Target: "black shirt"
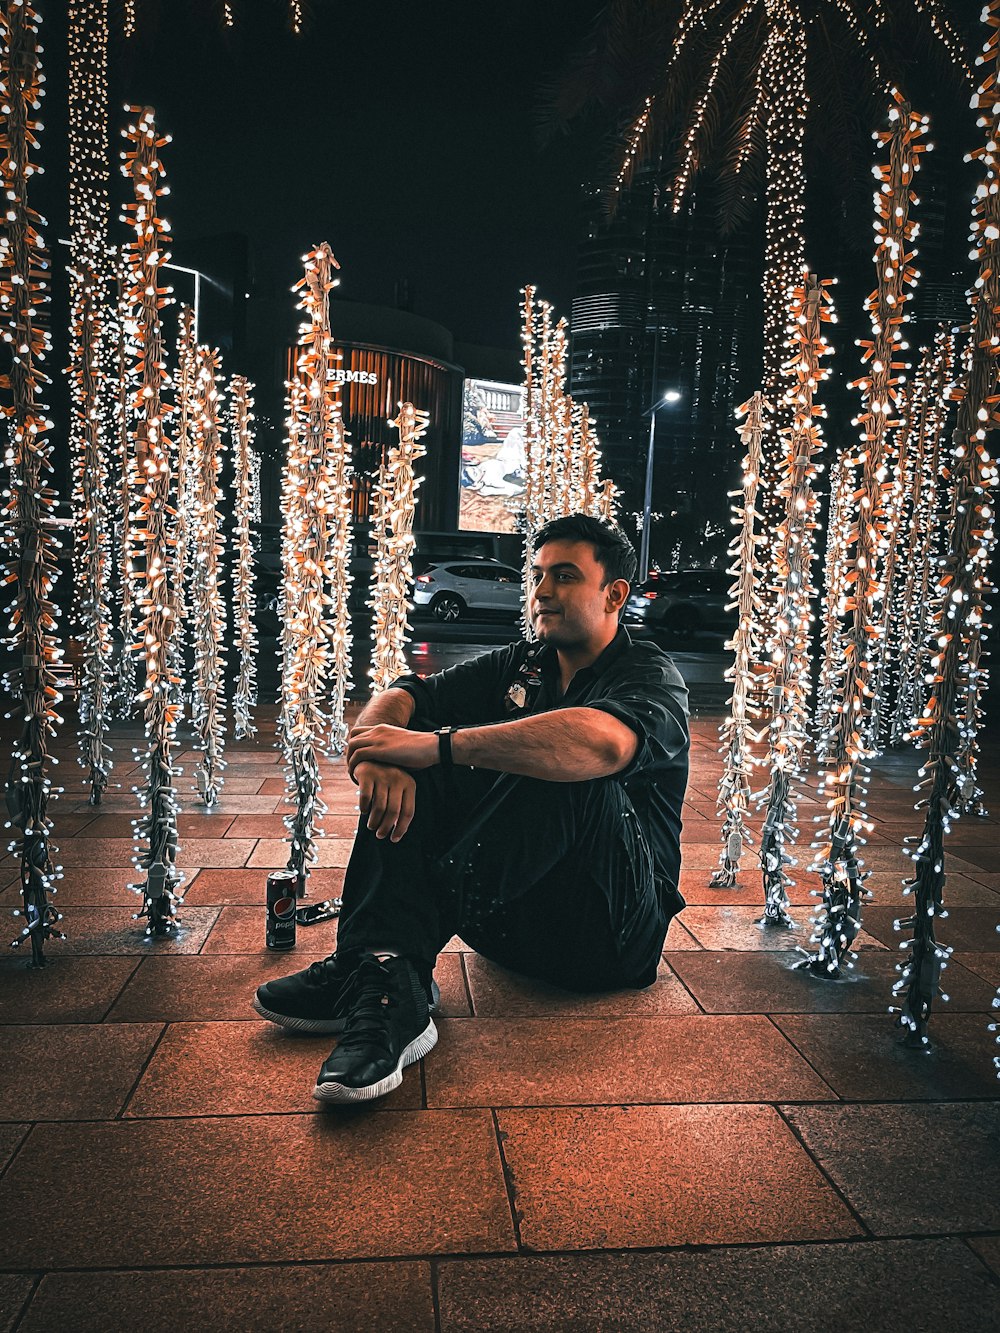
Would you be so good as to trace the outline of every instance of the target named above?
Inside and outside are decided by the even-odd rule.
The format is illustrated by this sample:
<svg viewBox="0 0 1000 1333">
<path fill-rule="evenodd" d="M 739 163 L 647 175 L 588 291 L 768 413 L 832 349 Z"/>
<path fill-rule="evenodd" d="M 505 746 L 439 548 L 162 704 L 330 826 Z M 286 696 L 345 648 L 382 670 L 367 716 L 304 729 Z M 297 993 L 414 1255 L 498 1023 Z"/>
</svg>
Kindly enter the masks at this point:
<svg viewBox="0 0 1000 1333">
<path fill-rule="evenodd" d="M 608 712 L 635 732 L 639 745 L 630 764 L 614 776 L 629 796 L 653 854 L 655 872 L 676 888 L 679 876 L 682 805 L 687 782 L 689 743 L 686 685 L 672 660 L 658 647 L 647 641 L 634 642 L 623 627 L 594 663 L 576 672 L 565 694 L 560 695 L 560 672 L 555 648 L 541 643 L 517 642 L 424 678 L 412 675 L 399 678 L 393 685 L 408 691 L 416 703 L 415 723 L 436 727 L 485 725 L 514 720 L 559 708 L 586 707 Z"/>
</svg>

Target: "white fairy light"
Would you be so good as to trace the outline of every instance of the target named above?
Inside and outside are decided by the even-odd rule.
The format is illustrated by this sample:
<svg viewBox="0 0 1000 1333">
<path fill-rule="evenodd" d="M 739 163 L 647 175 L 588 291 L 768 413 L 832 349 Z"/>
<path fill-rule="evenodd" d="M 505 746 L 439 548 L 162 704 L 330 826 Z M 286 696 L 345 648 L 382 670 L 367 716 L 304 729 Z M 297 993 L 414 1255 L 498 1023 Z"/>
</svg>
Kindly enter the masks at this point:
<svg viewBox="0 0 1000 1333">
<path fill-rule="evenodd" d="M 33 966 L 45 966 L 44 944 L 51 938 L 66 938 L 58 927 L 62 917 L 49 899 L 61 868 L 52 864 L 48 799 L 52 786 L 46 754 L 61 719 L 55 709 L 62 699 L 61 652 L 54 633 L 56 611 L 50 595 L 56 576 L 55 495 L 48 483 L 52 467 L 51 423 L 38 395 L 47 378 L 42 367 L 52 348 L 44 310 L 50 301 L 49 258 L 40 228 L 45 222 L 28 203 L 28 181 L 42 170 L 30 157 L 41 127 L 36 115 L 43 95 L 38 13 L 24 0 L 10 0 L 0 10 L 0 180 L 7 203 L 4 228 L 0 238 L 0 337 L 14 349 L 9 372 L 0 379 L 0 411 L 7 418 L 3 539 L 7 558 L 6 581 L 16 588 L 7 643 L 15 660 L 5 673 L 4 684 L 15 700 L 14 716 L 21 718 L 6 790 L 9 827 L 16 830 L 8 849 L 20 862 L 21 907 L 16 914 L 24 923 L 12 947 L 30 943 Z"/>
<path fill-rule="evenodd" d="M 968 801 L 986 676 L 980 657 L 987 624 L 990 558 L 996 541 L 993 499 L 998 480 L 997 467 L 987 448 L 987 435 L 999 425 L 1000 341 L 996 328 L 1000 297 L 1000 102 L 995 94 L 1000 73 L 1000 0 L 990 0 L 981 17 L 990 31 L 979 62 L 986 72 L 972 105 L 980 110 L 978 124 L 985 132 L 984 144 L 969 156 L 982 164 L 985 178 L 972 203 L 972 240 L 979 273 L 970 293 L 971 321 L 968 368 L 958 391 L 960 398 L 949 466 L 955 490 L 949 536 L 938 579 L 933 617 L 936 642 L 930 662 L 931 695 L 913 731 L 917 743 L 929 751 L 918 788 L 926 792 L 917 806 L 926 810 L 923 832 L 912 856 L 916 867 L 903 892 L 914 897 L 913 915 L 896 923 L 899 929 L 912 931 L 893 991 L 901 1003 L 891 1007 L 914 1046 L 926 1047 L 928 1021 L 951 950 L 936 939 L 935 920 L 944 914 L 945 860 L 944 837 Z"/>
<path fill-rule="evenodd" d="M 932 631 L 928 624 L 929 595 L 934 577 L 934 565 L 939 555 L 940 499 L 939 473 L 941 446 L 948 418 L 948 403 L 954 359 L 954 333 L 944 326 L 937 333 L 932 347 L 925 348 L 915 377 L 912 406 L 913 455 L 907 511 L 909 520 L 900 584 L 892 595 L 887 617 L 894 627 L 893 642 L 898 679 L 888 729 L 889 744 L 896 745 L 903 742 L 923 710 L 927 695 L 923 683 Z"/>
<path fill-rule="evenodd" d="M 74 572 L 78 596 L 76 617 L 83 658 L 78 703 L 80 723 L 80 763 L 88 772 L 91 804 L 99 804 L 108 781 L 110 748 L 105 739 L 109 704 L 112 648 L 109 605 L 110 557 L 107 505 L 108 474 L 104 408 L 103 322 L 108 288 L 109 158 L 107 50 L 108 29 L 106 0 L 68 0 L 69 180 L 71 347 L 70 381 L 72 392 L 70 447 L 73 466 Z"/>
<path fill-rule="evenodd" d="M 254 424 L 252 386 L 244 376 L 233 376 L 230 389 L 231 430 L 235 476 L 235 533 L 236 555 L 233 593 L 235 642 L 239 657 L 239 673 L 233 700 L 234 734 L 238 740 L 255 735 L 256 729 L 252 722 L 251 711 L 257 702 L 256 681 L 256 662 L 257 642 L 254 612 L 255 598 L 254 544 L 251 523 L 259 520 L 259 457 L 251 450 Z"/>
<path fill-rule="evenodd" d="M 196 744 L 203 756 L 195 778 L 205 806 L 216 805 L 223 782 L 225 733 L 225 655 L 226 604 L 220 588 L 220 558 L 224 547 L 219 518 L 220 493 L 219 478 L 223 445 L 220 431 L 221 407 L 219 399 L 220 357 L 217 349 L 199 345 L 195 350 L 195 378 L 189 444 L 189 552 L 191 563 L 191 599 L 194 670 L 192 680 L 192 719 L 196 734 Z"/>
<path fill-rule="evenodd" d="M 180 682 L 178 697 L 182 707 L 184 693 L 185 639 L 190 636 L 193 641 L 197 634 L 197 622 L 189 621 L 187 596 L 195 576 L 198 482 L 194 438 L 198 414 L 198 358 L 194 330 L 194 309 L 185 304 L 180 310 L 177 349 L 177 370 L 175 382 L 176 420 L 174 458 L 176 482 L 172 584 L 175 620 L 171 646 L 171 665 Z"/>
<path fill-rule="evenodd" d="M 132 120 L 123 134 L 127 144 L 121 172 L 132 182 L 135 199 L 125 205 L 125 218 L 135 233 L 128 252 L 130 282 L 128 291 L 137 355 L 133 403 L 135 427 L 132 467 L 138 506 L 132 561 L 142 571 L 140 649 L 144 667 L 144 685 L 138 697 L 143 706 L 146 738 L 145 787 L 139 796 L 144 813 L 137 822 L 135 863 L 144 880 L 134 886 L 145 898 L 139 916 L 147 918 L 146 934 L 163 935 L 175 929 L 181 877 L 176 867 L 178 843 L 173 751 L 178 705 L 171 697 L 177 682 L 171 670 L 171 640 L 173 631 L 172 536 L 169 527 L 172 469 L 163 425 L 171 410 L 162 400 L 163 389 L 169 385 L 164 356 L 160 310 L 170 301 L 169 289 L 159 287 L 160 269 L 170 259 L 165 250 L 170 224 L 159 216 L 157 201 L 166 191 L 159 151 L 170 139 L 158 134 L 152 109 L 127 106 Z"/>
<path fill-rule="evenodd" d="M 419 442 L 429 427 L 430 415 L 406 402 L 400 403 L 397 417 L 390 424 L 399 431 L 399 443 L 390 448 L 387 462 L 382 465 L 376 490 L 373 529 L 376 540 L 376 550 L 371 601 L 373 646 L 371 677 L 373 695 L 385 689 L 408 669 L 404 653 L 408 626 L 406 613 L 412 574 L 412 554 L 415 542 L 412 533 L 418 479 L 414 473 L 414 463 L 427 452 Z"/>
<path fill-rule="evenodd" d="M 583 512 L 616 523 L 618 492 L 610 480 L 601 481 L 601 447 L 587 404 L 577 404 L 566 391 L 567 380 L 568 326 L 564 318 L 553 324 L 551 304 L 537 298 L 533 285 L 522 289 L 522 364 L 524 371 L 525 488 L 514 503 L 518 526 L 525 536 L 523 632 L 532 637 L 526 613 L 533 535 L 545 522 L 568 513 Z"/>
<path fill-rule="evenodd" d="M 824 579 L 823 648 L 819 674 L 814 725 L 816 736 L 816 756 L 821 760 L 826 761 L 840 694 L 840 678 L 844 660 L 843 637 L 843 622 L 846 611 L 849 536 L 851 529 L 851 504 L 855 490 L 854 457 L 845 453 L 835 461 L 830 470 L 830 497 Z"/>
<path fill-rule="evenodd" d="M 342 750 L 345 738 L 344 707 L 349 682 L 350 626 L 348 603 L 350 584 L 350 451 L 342 423 L 330 329 L 329 294 L 339 265 L 325 242 L 304 256 L 305 273 L 294 289 L 302 293 L 299 306 L 305 313 L 295 377 L 288 387 L 288 440 L 282 492 L 282 688 L 279 731 L 286 762 L 287 799 L 296 809 L 284 819 L 289 832 L 288 867 L 298 873 L 303 892 L 309 865 L 315 860 L 316 822 L 327 810 L 320 797 L 319 755 Z"/>
<path fill-rule="evenodd" d="M 113 317 L 109 309 L 105 325 L 108 373 L 106 383 L 107 416 L 112 428 L 116 520 L 112 528 L 117 624 L 121 645 L 112 681 L 112 706 L 117 717 L 127 718 L 132 714 L 138 693 L 136 661 L 132 648 L 136 638 L 136 619 L 138 576 L 132 561 L 139 501 L 134 485 L 135 473 L 133 458 L 134 424 L 130 382 L 131 370 L 138 358 L 134 337 L 135 326 L 128 297 L 128 264 L 122 255 L 117 255 L 114 275 L 116 298 Z"/>
<path fill-rule="evenodd" d="M 888 164 L 877 168 L 875 266 L 878 284 L 865 303 L 874 329 L 871 341 L 862 341 L 863 361 L 871 369 L 851 387 L 861 387 L 863 398 L 861 446 L 854 464 L 860 469 L 859 504 L 846 539 L 845 624 L 840 637 L 843 658 L 834 678 L 829 735 L 822 746 L 827 770 L 820 782 L 820 800 L 830 812 L 826 838 L 816 844 L 813 868 L 822 876 L 823 897 L 811 937 L 816 949 L 801 965 L 818 975 L 837 976 L 846 964 L 860 926 L 864 876 L 859 850 L 869 826 L 864 808 L 864 787 L 873 751 L 868 741 L 875 643 L 880 630 L 876 599 L 879 592 L 879 558 L 886 539 L 886 497 L 894 485 L 886 479 L 890 427 L 900 425 L 897 413 L 901 397 L 903 324 L 907 316 L 900 313 L 917 276 L 910 247 L 915 225 L 909 218 L 913 181 L 925 143 L 926 123 L 894 89 L 889 128 L 876 137 L 888 150 Z"/>
<path fill-rule="evenodd" d="M 762 739 L 765 731 L 755 731 L 752 725 L 761 715 L 754 696 L 755 675 L 754 668 L 760 653 L 761 609 L 757 588 L 757 549 L 765 539 L 754 530 L 759 515 L 756 507 L 765 416 L 772 408 L 759 390 L 737 409 L 736 416 L 744 419 L 739 432 L 746 451 L 743 461 L 743 485 L 730 495 L 742 501 L 733 506 L 733 521 L 738 527 L 728 550 L 733 563 L 728 571 L 736 578 L 729 592 L 735 601 L 726 609 L 737 609 L 738 619 L 733 638 L 725 645 L 734 652 L 734 661 L 724 674 L 733 687 L 728 713 L 720 727 L 721 751 L 724 757 L 718 796 L 718 811 L 724 818 L 719 869 L 710 878 L 711 887 L 732 887 L 736 884 L 742 850 L 752 842 L 746 823 L 751 797 L 750 774 L 754 763 L 751 744 Z"/>
<path fill-rule="evenodd" d="M 815 390 L 829 373 L 819 360 L 831 350 L 822 333 L 822 323 L 833 319 L 828 280 L 820 281 L 807 272 L 802 283 L 793 290 L 789 319 L 786 403 L 792 414 L 792 427 L 788 430 L 780 494 L 785 506 L 785 517 L 778 529 L 774 566 L 774 612 L 768 647 L 770 657 L 771 719 L 768 732 L 770 783 L 757 802 L 766 808 L 761 835 L 760 856 L 765 900 L 764 925 L 789 926 L 787 886 L 792 882 L 786 869 L 795 860 L 790 849 L 798 838 L 797 805 L 807 731 L 810 678 L 810 650 L 813 547 L 816 501 L 813 483 L 818 471 L 814 456 L 823 445 L 818 421 L 823 411 L 815 401 Z"/>
<path fill-rule="evenodd" d="M 937 0 L 819 0 L 681 0 L 671 50 L 655 90 L 648 93 L 622 144 L 612 198 L 621 196 L 644 163 L 652 162 L 680 121 L 682 145 L 672 185 L 675 211 L 681 207 L 699 171 L 720 155 L 720 127 L 732 127 L 726 138 L 723 172 L 742 186 L 751 165 L 760 163 L 765 195 L 764 265 L 762 279 L 764 311 L 764 388 L 782 413 L 778 390 L 781 382 L 785 316 L 792 286 L 798 283 L 805 261 L 803 230 L 806 183 L 803 148 L 807 124 L 827 114 L 824 99 L 810 99 L 808 77 L 815 48 L 846 37 L 845 56 L 863 65 L 856 83 L 889 87 L 876 53 L 887 46 L 878 30 L 885 24 L 912 23 L 914 7 L 920 24 L 969 84 L 973 82 L 962 40 Z M 780 440 L 778 431 L 764 441 L 760 505 L 768 548 L 774 547 L 781 512 L 773 505 L 778 489 Z M 692 68 L 698 73 L 693 97 L 687 93 Z M 774 423 L 782 430 L 789 428 L 788 419 Z M 770 613 L 766 598 L 762 598 L 765 617 Z M 734 99 L 733 88 L 747 91 Z M 733 106 L 742 107 L 734 119 Z"/>
</svg>

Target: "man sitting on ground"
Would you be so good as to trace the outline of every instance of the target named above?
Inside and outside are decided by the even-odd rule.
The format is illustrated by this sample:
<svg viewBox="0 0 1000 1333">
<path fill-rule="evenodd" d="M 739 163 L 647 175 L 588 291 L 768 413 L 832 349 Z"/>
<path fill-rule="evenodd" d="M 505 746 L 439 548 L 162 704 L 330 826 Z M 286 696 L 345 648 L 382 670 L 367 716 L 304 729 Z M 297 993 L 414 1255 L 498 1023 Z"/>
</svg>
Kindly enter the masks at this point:
<svg viewBox="0 0 1000 1333">
<path fill-rule="evenodd" d="M 619 622 L 636 569 L 635 551 L 620 530 L 590 516 L 574 515 L 547 523 L 534 537 L 528 610 L 536 641 L 518 642 L 424 679 L 405 675 L 364 707 L 348 739 L 347 766 L 359 788 L 361 820 L 346 874 L 336 953 L 308 969 L 259 987 L 254 1004 L 261 1016 L 290 1029 L 342 1034 L 319 1075 L 314 1095 L 323 1102 L 360 1102 L 380 1097 L 400 1085 L 403 1070 L 436 1045 L 434 968 L 439 952 L 454 934 L 495 963 L 573 991 L 645 988 L 654 982 L 669 921 L 684 905 L 679 889 L 681 811 L 688 770 L 687 689 L 671 660 L 651 642 L 633 642 Z"/>
</svg>

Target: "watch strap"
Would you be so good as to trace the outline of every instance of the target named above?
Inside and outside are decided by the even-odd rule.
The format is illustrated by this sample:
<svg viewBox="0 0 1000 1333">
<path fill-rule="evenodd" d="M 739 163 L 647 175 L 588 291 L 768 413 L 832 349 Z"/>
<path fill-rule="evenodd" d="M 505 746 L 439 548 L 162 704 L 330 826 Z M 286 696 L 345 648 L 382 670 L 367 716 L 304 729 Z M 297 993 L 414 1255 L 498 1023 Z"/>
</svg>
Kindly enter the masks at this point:
<svg viewBox="0 0 1000 1333">
<path fill-rule="evenodd" d="M 454 768 L 454 761 L 452 749 L 452 736 L 458 728 L 451 726 L 439 728 L 435 733 L 438 738 L 439 763 L 443 769 L 448 770 Z"/>
</svg>

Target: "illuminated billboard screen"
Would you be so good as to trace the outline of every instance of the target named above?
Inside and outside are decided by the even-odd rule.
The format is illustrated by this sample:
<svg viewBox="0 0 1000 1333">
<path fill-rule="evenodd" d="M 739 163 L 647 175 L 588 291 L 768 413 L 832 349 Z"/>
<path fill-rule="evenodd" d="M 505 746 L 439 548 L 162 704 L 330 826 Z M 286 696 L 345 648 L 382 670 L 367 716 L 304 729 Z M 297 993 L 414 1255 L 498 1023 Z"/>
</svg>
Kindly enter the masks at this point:
<svg viewBox="0 0 1000 1333">
<path fill-rule="evenodd" d="M 515 515 L 523 497 L 525 480 L 523 393 L 521 386 L 467 378 L 464 385 L 459 515 L 459 530 L 502 533 L 515 532 Z"/>
</svg>

